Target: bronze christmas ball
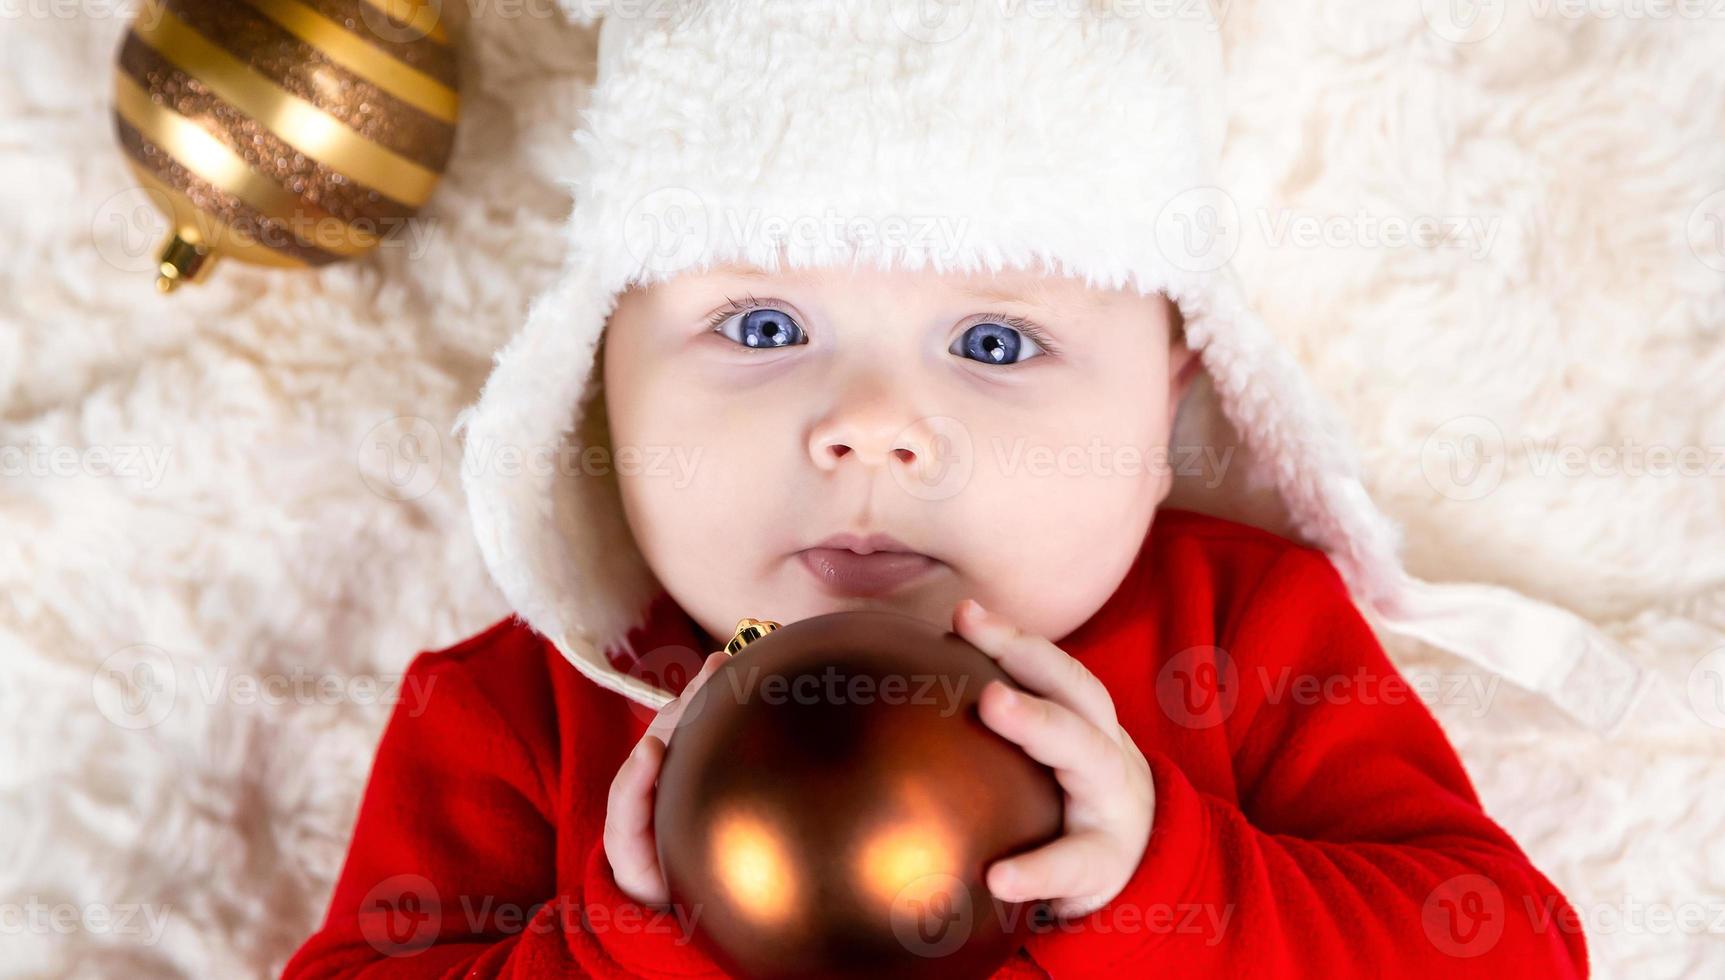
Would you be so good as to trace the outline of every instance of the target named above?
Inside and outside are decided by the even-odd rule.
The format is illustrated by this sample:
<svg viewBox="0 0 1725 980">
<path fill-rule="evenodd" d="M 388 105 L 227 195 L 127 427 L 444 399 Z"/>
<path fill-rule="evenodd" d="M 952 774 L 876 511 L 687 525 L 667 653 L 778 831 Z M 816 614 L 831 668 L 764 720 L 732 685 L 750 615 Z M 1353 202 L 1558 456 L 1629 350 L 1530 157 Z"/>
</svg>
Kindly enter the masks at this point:
<svg viewBox="0 0 1725 980">
<path fill-rule="evenodd" d="M 992 861 L 1050 842 L 1063 830 L 1063 796 L 1054 773 L 982 723 L 976 705 L 989 680 L 1012 681 L 993 660 L 957 635 L 905 616 L 882 612 L 843 612 L 814 617 L 764 632 L 739 628 L 738 651 L 692 697 L 668 746 L 658 783 L 654 818 L 658 852 L 673 904 L 702 947 L 728 972 L 741 977 L 986 977 L 1017 949 L 1030 922 L 1031 905 L 998 901 L 987 891 L 983 874 Z"/>
<path fill-rule="evenodd" d="M 157 286 L 164 291 L 202 280 L 217 257 L 273 267 L 311 268 L 364 254 L 401 231 L 430 197 L 449 161 L 459 114 L 458 50 L 438 0 L 164 0 L 141 9 L 118 48 L 112 117 L 115 133 L 135 178 L 169 217 L 170 232 L 159 256 Z"/>
</svg>

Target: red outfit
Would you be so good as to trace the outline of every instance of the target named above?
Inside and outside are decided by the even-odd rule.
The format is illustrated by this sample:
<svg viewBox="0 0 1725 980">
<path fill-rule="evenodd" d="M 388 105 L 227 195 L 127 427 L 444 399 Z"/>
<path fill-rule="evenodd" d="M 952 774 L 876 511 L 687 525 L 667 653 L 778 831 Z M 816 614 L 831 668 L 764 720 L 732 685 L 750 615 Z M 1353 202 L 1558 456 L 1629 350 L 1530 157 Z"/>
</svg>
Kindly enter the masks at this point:
<svg viewBox="0 0 1725 980">
<path fill-rule="evenodd" d="M 1485 814 L 1453 749 L 1424 705 L 1391 665 L 1324 554 L 1241 524 L 1164 509 L 1124 581 L 1098 613 L 1058 644 L 1105 682 L 1120 720 L 1149 760 L 1157 797 L 1147 851 L 1126 888 L 1097 913 L 1057 923 L 1043 919 L 998 976 L 1080 977 L 1098 975 L 1401 977 L 1578 977 L 1588 972 L 1584 940 L 1576 913 L 1506 833 Z M 351 848 L 324 923 L 287 964 L 284 976 L 721 976 L 671 912 L 634 903 L 615 884 L 601 841 L 608 787 L 652 712 L 583 678 L 547 641 L 512 619 L 448 649 L 418 656 L 402 689 L 425 695 L 398 705 L 379 746 Z M 632 644 L 639 651 L 680 643 L 705 653 L 706 636 L 663 594 Z"/>
</svg>

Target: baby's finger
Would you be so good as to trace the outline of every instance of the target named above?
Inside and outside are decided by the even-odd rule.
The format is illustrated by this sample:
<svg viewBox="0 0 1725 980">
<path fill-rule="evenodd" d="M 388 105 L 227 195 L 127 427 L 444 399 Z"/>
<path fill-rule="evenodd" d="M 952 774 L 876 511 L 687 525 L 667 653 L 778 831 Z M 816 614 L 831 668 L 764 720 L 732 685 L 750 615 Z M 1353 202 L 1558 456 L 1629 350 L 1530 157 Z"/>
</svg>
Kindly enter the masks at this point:
<svg viewBox="0 0 1725 980">
<path fill-rule="evenodd" d="M 710 654 L 695 677 L 690 679 L 679 696 L 662 707 L 615 776 L 608 795 L 603 840 L 617 883 L 625 892 L 648 904 L 664 904 L 669 898 L 658 862 L 652 826 L 653 792 L 667 745 L 690 699 L 710 675 L 729 657 L 721 651 Z"/>
<path fill-rule="evenodd" d="M 1106 812 L 1119 768 L 1120 745 L 1087 720 L 1060 703 L 1014 690 L 1004 682 L 994 681 L 984 688 L 979 704 L 979 715 L 990 728 L 1021 747 L 1029 756 L 1054 769 L 1057 780 L 1078 804 Z"/>
<path fill-rule="evenodd" d="M 1114 730 L 1118 725 L 1113 700 L 1103 683 L 1080 663 L 1047 639 L 1020 630 L 1010 621 L 985 609 L 974 598 L 958 603 L 954 613 L 954 624 L 957 632 L 995 660 L 1008 674 L 1032 692 L 1063 704 L 1102 730 Z"/>
<path fill-rule="evenodd" d="M 1112 883 L 1102 879 L 1114 871 L 1118 861 L 1104 837 L 1096 832 L 1065 835 L 1040 848 L 994 862 L 987 871 L 985 878 L 990 892 L 1004 901 L 1022 902 L 1049 899 L 1065 899 L 1067 910 L 1082 905 L 1093 896 L 1107 893 Z"/>
<path fill-rule="evenodd" d="M 667 900 L 664 882 L 658 864 L 652 828 L 652 792 L 666 745 L 656 737 L 644 736 L 618 771 L 608 793 L 603 843 L 618 884 L 625 892 L 648 904 L 661 904 Z"/>
</svg>

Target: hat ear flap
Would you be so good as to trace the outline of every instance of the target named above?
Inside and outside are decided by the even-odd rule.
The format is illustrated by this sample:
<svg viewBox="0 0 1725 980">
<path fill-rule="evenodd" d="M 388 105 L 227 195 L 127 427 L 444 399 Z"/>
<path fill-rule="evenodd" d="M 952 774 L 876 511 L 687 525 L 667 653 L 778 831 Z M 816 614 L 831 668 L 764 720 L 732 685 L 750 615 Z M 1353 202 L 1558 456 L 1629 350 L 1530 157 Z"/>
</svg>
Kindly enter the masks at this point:
<svg viewBox="0 0 1725 980">
<path fill-rule="evenodd" d="M 492 576 L 517 614 L 538 632 L 552 640 L 576 668 L 602 685 L 656 709 L 671 696 L 642 678 L 618 672 L 606 660 L 607 649 L 625 637 L 655 593 L 656 584 L 628 529 L 611 465 L 593 466 L 591 449 L 599 449 L 608 464 L 611 448 L 603 438 L 602 393 L 596 382 L 601 337 L 617 298 L 590 266 L 575 265 L 558 284 L 534 300 L 524 326 L 498 355 L 496 365 L 476 404 L 461 414 L 455 430 L 463 435 L 462 479 L 479 548 Z"/>
<path fill-rule="evenodd" d="M 1168 503 L 1250 523 L 1325 551 L 1357 600 L 1365 605 L 1379 628 L 1443 649 L 1541 695 L 1591 730 L 1608 732 L 1625 718 L 1648 680 L 1621 645 L 1573 613 L 1506 588 L 1478 583 L 1429 583 L 1408 574 L 1399 558 L 1401 530 L 1373 503 L 1365 489 L 1353 445 L 1339 416 L 1311 385 L 1291 356 L 1246 303 L 1235 279 L 1225 271 L 1217 275 L 1204 299 L 1185 303 L 1188 343 L 1201 352 L 1207 376 L 1204 396 L 1183 407 L 1173 444 L 1199 446 L 1226 463 L 1208 473 L 1209 484 L 1179 479 Z"/>
</svg>

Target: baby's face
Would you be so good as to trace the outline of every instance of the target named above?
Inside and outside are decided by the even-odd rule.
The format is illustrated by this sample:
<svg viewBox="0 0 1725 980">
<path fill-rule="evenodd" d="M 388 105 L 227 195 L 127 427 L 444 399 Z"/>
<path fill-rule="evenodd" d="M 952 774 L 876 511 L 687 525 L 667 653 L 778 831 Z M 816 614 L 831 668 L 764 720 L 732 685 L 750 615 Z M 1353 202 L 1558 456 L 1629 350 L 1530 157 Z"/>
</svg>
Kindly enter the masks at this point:
<svg viewBox="0 0 1725 980">
<path fill-rule="evenodd" d="M 721 643 L 744 615 L 788 622 L 832 611 L 872 608 L 897 611 L 947 628 L 954 604 L 971 596 L 1039 635 L 1058 640 L 1089 618 L 1113 594 L 1132 562 L 1171 483 L 1166 454 L 1172 415 L 1196 368 L 1165 297 L 1090 288 L 1076 280 L 1017 272 L 975 276 L 867 268 L 770 273 L 737 266 L 690 274 L 623 294 L 608 326 L 603 353 L 603 382 L 613 450 L 640 454 L 616 469 L 628 523 L 647 561 L 670 595 Z"/>
</svg>

